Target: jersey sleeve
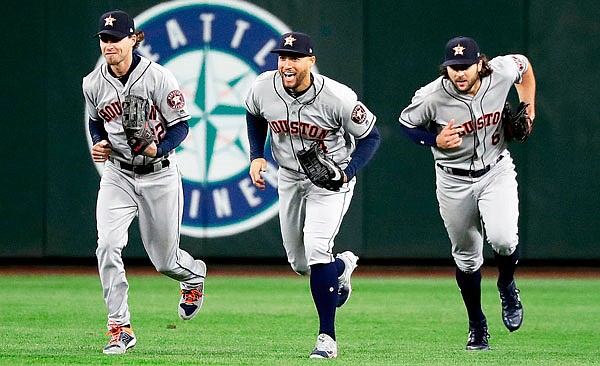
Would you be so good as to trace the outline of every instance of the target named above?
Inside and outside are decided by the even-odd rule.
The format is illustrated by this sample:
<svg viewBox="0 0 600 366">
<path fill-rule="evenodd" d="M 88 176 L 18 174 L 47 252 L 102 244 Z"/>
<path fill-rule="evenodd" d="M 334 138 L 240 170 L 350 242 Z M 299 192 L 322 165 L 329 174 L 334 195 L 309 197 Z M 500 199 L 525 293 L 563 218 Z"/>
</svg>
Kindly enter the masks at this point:
<svg viewBox="0 0 600 366">
<path fill-rule="evenodd" d="M 347 117 L 348 122 L 345 126 L 346 130 L 351 134 L 357 138 L 361 139 L 365 137 L 370 133 L 374 126 L 377 119 L 375 115 L 360 101 L 356 101 L 351 111 L 349 111 L 349 120 Z"/>
<path fill-rule="evenodd" d="M 519 83 L 522 81 L 523 74 L 527 71 L 529 63 L 527 58 L 523 55 L 510 55 L 511 58 L 514 64 L 516 65 L 518 77 L 516 81 L 514 82 Z"/>
<path fill-rule="evenodd" d="M 529 62 L 526 56 L 518 54 L 510 54 L 512 55 L 499 56 L 490 61 L 491 64 L 494 64 L 494 70 L 505 74 L 510 77 L 513 83 L 521 83 L 523 75 L 528 69 Z"/>
<path fill-rule="evenodd" d="M 167 68 L 162 68 L 162 76 L 157 86 L 154 103 L 164 118 L 168 127 L 185 120 L 189 120 L 190 116 L 187 110 L 184 96 L 174 75 Z"/>
<path fill-rule="evenodd" d="M 246 96 L 245 101 L 245 106 L 247 111 L 252 115 L 257 117 L 261 116 L 260 106 L 257 97 L 256 89 L 258 84 L 258 80 L 252 84 L 252 85 Z"/>
<path fill-rule="evenodd" d="M 90 85 L 89 86 L 90 82 L 88 78 L 84 78 L 82 84 L 82 88 L 85 101 L 85 109 L 87 114 L 89 118 L 95 121 L 100 121 L 101 119 L 98 113 Z"/>
<path fill-rule="evenodd" d="M 348 87 L 344 93 L 338 90 L 342 103 L 341 116 L 342 124 L 345 130 L 356 138 L 361 139 L 367 136 L 371 131 L 376 121 L 376 117 L 362 102 L 357 99 L 357 95 L 351 90 Z"/>
<path fill-rule="evenodd" d="M 429 94 L 428 90 L 424 87 L 416 91 L 410 103 L 401 113 L 398 121 L 408 128 L 413 128 L 422 126 L 426 128 L 433 119 L 433 110 L 429 107 L 429 103 L 427 101 L 427 97 Z"/>
</svg>

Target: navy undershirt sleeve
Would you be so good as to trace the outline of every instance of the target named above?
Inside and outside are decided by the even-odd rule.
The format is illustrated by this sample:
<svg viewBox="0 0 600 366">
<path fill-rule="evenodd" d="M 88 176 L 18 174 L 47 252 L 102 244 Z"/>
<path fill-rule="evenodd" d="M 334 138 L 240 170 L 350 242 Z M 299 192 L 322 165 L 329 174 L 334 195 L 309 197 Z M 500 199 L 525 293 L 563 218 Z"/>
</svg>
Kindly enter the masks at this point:
<svg viewBox="0 0 600 366">
<path fill-rule="evenodd" d="M 90 118 L 88 123 L 89 131 L 93 144 L 94 145 L 98 143 L 103 140 L 107 140 L 108 142 L 108 135 L 104 127 L 104 124 L 102 120 L 97 121 Z"/>
<path fill-rule="evenodd" d="M 161 142 L 158 144 L 156 158 L 161 157 L 168 153 L 175 148 L 180 145 L 187 135 L 189 131 L 189 126 L 187 121 L 182 121 L 170 127 L 167 127 L 166 132 Z"/>
<path fill-rule="evenodd" d="M 375 125 L 370 132 L 365 138 L 357 140 L 357 145 L 355 150 L 352 155 L 352 159 L 349 164 L 344 170 L 348 181 L 349 181 L 360 171 L 364 168 L 374 155 L 380 144 L 380 135 Z"/>
<path fill-rule="evenodd" d="M 405 126 L 404 124 L 400 124 L 403 132 L 409 138 L 414 142 L 420 145 L 424 145 L 436 147 L 437 145 L 436 140 L 437 132 L 428 130 L 423 127 L 410 128 Z"/>
<path fill-rule="evenodd" d="M 268 125 L 266 119 L 254 115 L 246 111 L 247 132 L 249 141 L 250 149 L 250 161 L 259 158 L 264 158 L 264 148 L 267 136 Z"/>
</svg>

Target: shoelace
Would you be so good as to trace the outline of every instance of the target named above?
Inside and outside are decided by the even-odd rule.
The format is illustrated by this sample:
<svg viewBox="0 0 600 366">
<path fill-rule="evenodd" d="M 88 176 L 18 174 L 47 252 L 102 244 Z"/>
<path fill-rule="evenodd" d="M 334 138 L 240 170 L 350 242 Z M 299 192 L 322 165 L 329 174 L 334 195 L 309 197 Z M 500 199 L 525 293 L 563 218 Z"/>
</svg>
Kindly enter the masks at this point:
<svg viewBox="0 0 600 366">
<path fill-rule="evenodd" d="M 515 291 L 513 298 L 513 300 L 516 306 L 520 300 L 520 295 L 519 297 L 520 291 L 520 290 L 516 288 Z"/>
<path fill-rule="evenodd" d="M 506 303 L 507 307 L 514 307 L 518 306 L 520 299 L 519 292 L 521 292 L 516 287 L 514 293 L 508 289 L 502 292 L 501 293 L 501 297 Z"/>
<path fill-rule="evenodd" d="M 469 332 L 469 341 L 474 341 L 479 339 L 481 340 L 485 339 L 487 341 L 491 337 L 488 331 L 486 330 L 479 330 L 471 329 Z"/>
<path fill-rule="evenodd" d="M 119 337 L 122 330 L 121 326 L 117 324 L 109 324 L 109 329 L 106 334 L 106 336 L 111 336 L 111 340 L 110 340 L 109 344 L 116 343 L 119 341 Z"/>
<path fill-rule="evenodd" d="M 191 303 L 198 300 L 202 297 L 203 293 L 201 292 L 197 289 L 194 289 L 190 290 L 181 290 L 181 294 L 184 296 L 186 304 L 187 303 Z"/>
</svg>

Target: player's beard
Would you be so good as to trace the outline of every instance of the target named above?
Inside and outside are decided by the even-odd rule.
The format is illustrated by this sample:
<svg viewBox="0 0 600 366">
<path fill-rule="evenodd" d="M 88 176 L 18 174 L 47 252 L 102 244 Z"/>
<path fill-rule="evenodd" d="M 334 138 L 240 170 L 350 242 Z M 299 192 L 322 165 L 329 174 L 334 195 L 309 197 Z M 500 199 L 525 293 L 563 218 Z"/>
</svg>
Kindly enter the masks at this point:
<svg viewBox="0 0 600 366">
<path fill-rule="evenodd" d="M 107 63 L 111 68 L 114 73 L 119 77 L 125 74 L 129 69 L 132 63 L 132 56 L 131 52 L 123 54 L 123 51 L 111 54 L 105 54 L 104 57 Z"/>
<path fill-rule="evenodd" d="M 114 66 L 118 65 L 124 61 L 126 57 L 123 55 L 119 53 L 114 53 L 110 54 L 105 54 L 104 57 L 108 65 Z"/>
<path fill-rule="evenodd" d="M 473 80 L 466 77 L 460 79 L 460 82 L 453 79 L 451 80 L 455 88 L 459 93 L 464 94 L 470 94 L 474 95 L 479 88 L 480 84 L 479 74 L 475 74 Z"/>
<path fill-rule="evenodd" d="M 289 78 L 286 77 L 284 72 L 281 71 L 280 74 L 282 78 L 283 86 L 288 89 L 294 92 L 300 92 L 306 89 L 310 86 L 310 72 L 308 70 L 296 73 L 293 77 Z"/>
</svg>

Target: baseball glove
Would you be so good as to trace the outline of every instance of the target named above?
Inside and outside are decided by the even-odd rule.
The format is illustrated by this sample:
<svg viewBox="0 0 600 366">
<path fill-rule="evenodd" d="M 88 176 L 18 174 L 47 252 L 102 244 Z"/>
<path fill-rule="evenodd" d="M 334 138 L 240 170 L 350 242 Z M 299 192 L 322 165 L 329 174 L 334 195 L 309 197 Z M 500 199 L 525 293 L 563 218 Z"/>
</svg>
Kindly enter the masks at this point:
<svg viewBox="0 0 600 366">
<path fill-rule="evenodd" d="M 505 133 L 505 137 L 506 141 L 516 140 L 522 143 L 527 139 L 532 132 L 533 128 L 533 124 L 526 111 L 527 104 L 523 102 L 520 102 L 515 113 L 512 113 L 512 108 L 509 102 L 506 102 L 502 114 L 502 120 Z"/>
<path fill-rule="evenodd" d="M 297 153 L 298 160 L 305 173 L 312 183 L 319 187 L 332 191 L 338 191 L 344 182 L 344 173 L 334 160 L 325 155 L 318 142 L 316 141 L 307 149 L 302 150 Z"/>
<path fill-rule="evenodd" d="M 148 122 L 150 113 L 150 104 L 148 100 L 139 96 L 133 95 L 127 95 L 124 100 L 123 105 L 123 117 L 122 124 L 125 132 L 127 143 L 131 149 L 131 151 L 134 156 L 139 155 L 156 139 L 153 131 Z"/>
</svg>

